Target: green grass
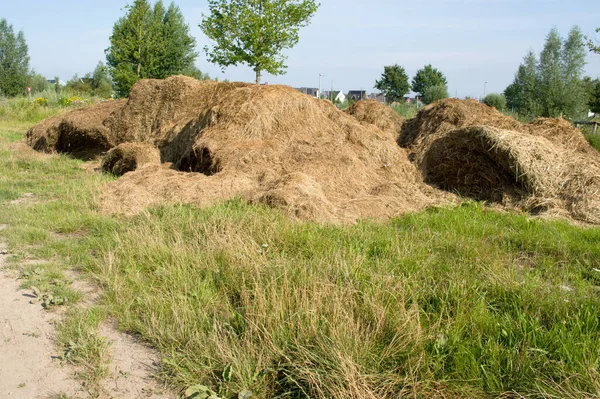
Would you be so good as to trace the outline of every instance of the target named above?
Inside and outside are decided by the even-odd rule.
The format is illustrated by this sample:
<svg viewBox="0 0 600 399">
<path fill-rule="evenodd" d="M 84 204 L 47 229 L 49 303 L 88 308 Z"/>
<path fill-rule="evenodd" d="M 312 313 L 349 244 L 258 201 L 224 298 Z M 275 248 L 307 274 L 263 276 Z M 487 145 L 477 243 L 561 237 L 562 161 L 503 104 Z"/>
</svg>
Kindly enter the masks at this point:
<svg viewBox="0 0 600 399">
<path fill-rule="evenodd" d="M 589 133 L 584 133 L 584 136 L 593 148 L 600 152 L 600 133 L 595 134 Z"/>
<path fill-rule="evenodd" d="M 182 206 L 160 206 L 132 218 L 108 216 L 99 213 L 99 193 L 112 178 L 87 172 L 77 160 L 6 148 L 7 135 L 0 132 L 0 222 L 10 226 L 2 233 L 18 256 L 52 257 L 56 271 L 74 269 L 96 279 L 103 293 L 96 308 L 68 319 L 61 342 L 80 362 L 98 362 L 104 347 L 94 330 L 106 315 L 117 318 L 122 329 L 136 334 L 162 352 L 164 377 L 178 388 L 204 383 L 223 397 L 234 397 L 243 390 L 250 390 L 258 397 L 300 398 L 435 397 L 510 397 L 600 397 L 600 230 L 491 210 L 471 201 L 452 209 L 435 208 L 382 223 L 364 221 L 352 226 L 332 226 L 291 221 L 275 210 L 234 200 L 205 209 Z M 34 193 L 40 202 L 24 206 L 11 206 L 7 202 L 29 192 Z"/>
<path fill-rule="evenodd" d="M 408 104 L 400 103 L 402 104 L 393 105 L 392 108 L 402 117 L 406 119 L 410 119 L 414 117 L 418 112 L 418 107 L 414 104 Z"/>
</svg>

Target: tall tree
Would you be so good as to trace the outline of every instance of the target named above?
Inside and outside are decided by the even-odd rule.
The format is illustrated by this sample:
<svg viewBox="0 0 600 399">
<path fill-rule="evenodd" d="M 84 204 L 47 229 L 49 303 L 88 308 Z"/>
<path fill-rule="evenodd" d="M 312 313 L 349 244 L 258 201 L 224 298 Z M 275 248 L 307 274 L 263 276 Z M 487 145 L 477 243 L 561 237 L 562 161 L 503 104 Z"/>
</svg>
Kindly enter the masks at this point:
<svg viewBox="0 0 600 399">
<path fill-rule="evenodd" d="M 527 116 L 536 116 L 540 114 L 539 96 L 538 91 L 539 91 L 538 62 L 534 53 L 531 49 L 525 57 L 516 74 L 513 83 L 507 87 L 504 93 L 507 100 L 507 107 Z"/>
<path fill-rule="evenodd" d="M 396 64 L 391 66 L 384 66 L 384 72 L 380 80 L 376 81 L 375 87 L 385 95 L 386 102 L 391 103 L 402 100 L 405 94 L 407 94 L 410 90 L 410 86 L 408 80 L 409 79 L 404 68 Z"/>
<path fill-rule="evenodd" d="M 14 96 L 25 93 L 25 89 L 30 80 L 28 47 L 23 32 L 19 31 L 15 36 L 13 26 L 8 23 L 5 18 L 0 21 L 0 94 L 7 96 Z"/>
<path fill-rule="evenodd" d="M 113 86 L 108 67 L 104 63 L 100 61 L 96 67 L 91 75 L 92 80 L 91 83 L 91 87 L 95 95 L 107 98 L 111 96 L 113 90 Z"/>
<path fill-rule="evenodd" d="M 263 71 L 275 75 L 284 74 L 287 67 L 284 63 L 287 58 L 281 53 L 285 49 L 291 48 L 299 42 L 299 29 L 308 25 L 319 6 L 314 0 L 208 0 L 210 15 L 204 15 L 200 28 L 214 43 L 212 48 L 204 47 L 205 51 L 210 61 L 219 65 L 223 68 L 240 64 L 245 64 L 253 68 L 256 78 L 256 83 L 260 84 Z"/>
<path fill-rule="evenodd" d="M 422 69 L 418 70 L 416 74 L 412 80 L 412 90 L 422 96 L 424 95 L 428 88 L 435 86 L 445 86 L 447 89 L 447 80 L 443 73 L 429 64 Z"/>
<path fill-rule="evenodd" d="M 571 30 L 566 40 L 562 39 L 556 29 L 552 29 L 548 35 L 537 66 L 535 56 L 531 50 L 525 58 L 525 62 L 520 66 L 513 82 L 505 91 L 509 107 L 522 114 L 534 117 L 538 116 L 553 117 L 563 116 L 569 118 L 575 118 L 581 116 L 587 108 L 586 90 L 582 77 L 586 57 L 584 37 L 579 27 L 575 26 Z"/>
<path fill-rule="evenodd" d="M 563 90 L 563 84 L 561 66 L 561 58 L 562 40 L 556 27 L 547 36 L 545 45 L 540 55 L 539 71 L 540 83 L 540 91 L 543 95 L 539 98 L 542 109 L 542 115 L 549 117 L 559 117 L 562 111 L 561 107 Z"/>
<path fill-rule="evenodd" d="M 576 26 L 571 29 L 567 39 L 564 43 L 561 56 L 561 63 L 563 86 L 563 92 L 560 103 L 562 111 L 567 118 L 574 118 L 583 115 L 588 109 L 588 100 L 582 79 L 586 62 L 586 53 L 585 38 L 580 28 Z"/>
<path fill-rule="evenodd" d="M 591 111 L 597 114 L 600 114 L 600 79 L 593 80 L 589 79 L 587 88 L 586 92 L 588 100 L 588 106 Z"/>
<path fill-rule="evenodd" d="M 172 2 L 167 10 L 160 0 L 152 7 L 147 0 L 135 0 L 133 4 L 126 7 L 126 15 L 118 20 L 113 27 L 113 33 L 110 39 L 111 46 L 106 50 L 107 63 L 114 82 L 117 95 L 126 96 L 135 82 L 144 78 L 163 78 L 177 74 L 191 74 L 197 71 L 194 65 L 197 54 L 195 50 L 196 42 L 189 32 L 189 28 L 186 24 L 179 8 Z"/>
</svg>

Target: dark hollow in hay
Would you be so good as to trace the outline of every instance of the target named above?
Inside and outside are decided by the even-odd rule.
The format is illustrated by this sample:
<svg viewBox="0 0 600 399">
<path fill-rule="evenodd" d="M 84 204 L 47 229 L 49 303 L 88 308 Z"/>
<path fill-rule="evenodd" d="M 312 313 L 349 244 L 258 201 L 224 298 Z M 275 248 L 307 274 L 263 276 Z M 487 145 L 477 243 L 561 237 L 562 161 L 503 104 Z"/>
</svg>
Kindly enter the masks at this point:
<svg viewBox="0 0 600 399">
<path fill-rule="evenodd" d="M 480 128 L 457 130 L 433 142 L 423 157 L 421 168 L 425 182 L 436 186 L 442 189 L 455 192 L 462 196 L 485 201 L 501 203 L 509 197 L 514 201 L 518 201 L 528 194 L 522 182 L 516 177 L 507 153 L 494 147 L 495 143 L 485 136 Z"/>
<path fill-rule="evenodd" d="M 176 169 L 184 172 L 199 173 L 209 176 L 214 175 L 221 171 L 221 166 L 219 160 L 215 159 L 211 151 L 205 147 L 194 149 L 180 160 L 177 166 L 176 164 Z"/>
<path fill-rule="evenodd" d="M 112 175 L 121 176 L 128 172 L 133 171 L 146 164 L 160 164 L 160 157 L 158 149 L 146 143 L 124 143 L 110 150 L 103 159 L 101 164 L 101 168 L 104 172 L 114 174 Z"/>
</svg>

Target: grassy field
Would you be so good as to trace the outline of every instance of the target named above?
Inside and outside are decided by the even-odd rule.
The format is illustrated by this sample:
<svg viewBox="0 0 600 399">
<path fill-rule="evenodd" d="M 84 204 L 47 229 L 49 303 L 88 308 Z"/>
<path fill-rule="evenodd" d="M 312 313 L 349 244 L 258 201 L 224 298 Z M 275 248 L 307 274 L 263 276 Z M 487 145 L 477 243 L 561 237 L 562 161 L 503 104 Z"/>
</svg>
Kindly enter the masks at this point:
<svg viewBox="0 0 600 399">
<path fill-rule="evenodd" d="M 197 383 L 208 387 L 222 398 L 233 398 L 246 390 L 261 398 L 391 398 L 600 397 L 600 229 L 576 227 L 565 222 L 529 218 L 525 215 L 493 212 L 480 203 L 467 202 L 453 209 L 436 208 L 381 223 L 364 221 L 352 226 L 331 226 L 291 221 L 274 210 L 233 200 L 204 210 L 182 205 L 159 207 L 132 218 L 102 215 L 98 205 L 102 187 L 114 178 L 85 170 L 80 161 L 57 155 L 41 155 L 10 143 L 18 141 L 34 118 L 23 121 L 0 120 L 0 222 L 10 226 L 1 234 L 10 241 L 16 267 L 22 258 L 49 259 L 51 263 L 21 267 L 25 285 L 75 304 L 82 296 L 68 286 L 73 270 L 94 280 L 103 289 L 100 301 L 87 310 L 73 308 L 59 332 L 66 359 L 86 365 L 89 379 L 102 378 L 105 342 L 95 333 L 98 326 L 108 316 L 116 318 L 122 328 L 159 349 L 163 358 L 163 378 L 182 390 Z M 15 206 L 9 203 L 31 192 L 37 200 Z"/>
</svg>

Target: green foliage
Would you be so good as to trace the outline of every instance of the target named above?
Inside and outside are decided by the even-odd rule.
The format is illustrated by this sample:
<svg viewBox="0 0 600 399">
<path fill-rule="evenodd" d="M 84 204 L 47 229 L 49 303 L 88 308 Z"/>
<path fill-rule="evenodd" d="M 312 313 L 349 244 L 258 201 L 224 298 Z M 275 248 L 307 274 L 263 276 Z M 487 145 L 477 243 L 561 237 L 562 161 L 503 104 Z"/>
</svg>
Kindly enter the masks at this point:
<svg viewBox="0 0 600 399">
<path fill-rule="evenodd" d="M 423 68 L 417 71 L 415 75 L 412 80 L 412 91 L 418 93 L 423 97 L 428 88 L 435 86 L 443 86 L 447 87 L 447 80 L 443 73 L 435 68 L 434 69 L 430 63 Z"/>
<path fill-rule="evenodd" d="M 386 102 L 390 103 L 402 101 L 404 97 L 410 90 L 410 86 L 408 80 L 409 79 L 404 68 L 396 64 L 392 66 L 384 66 L 384 72 L 380 80 L 376 81 L 375 87 L 385 95 Z"/>
<path fill-rule="evenodd" d="M 197 56 L 195 49 L 196 41 L 191 35 L 179 8 L 172 3 L 166 10 L 161 0 L 152 8 L 147 0 L 135 0 L 132 6 L 127 6 L 126 15 L 118 20 L 113 28 L 113 33 L 110 39 L 111 46 L 106 50 L 107 64 L 114 82 L 117 95 L 121 97 L 127 96 L 131 88 L 138 80 L 146 78 L 165 78 L 174 74 L 196 73 L 194 62 Z"/>
<path fill-rule="evenodd" d="M 22 30 L 15 35 L 13 27 L 4 19 L 0 19 L 0 95 L 12 97 L 25 94 L 26 88 L 30 80 L 28 47 Z"/>
<path fill-rule="evenodd" d="M 392 105 L 392 108 L 397 114 L 406 119 L 410 119 L 412 118 L 417 114 L 418 110 L 416 104 L 409 104 L 402 102 L 400 102 Z"/>
<path fill-rule="evenodd" d="M 507 103 L 505 96 L 501 94 L 494 93 L 490 93 L 483 99 L 483 103 L 491 107 L 493 107 L 500 111 L 504 111 L 506 109 Z"/>
<path fill-rule="evenodd" d="M 91 84 L 92 94 L 104 98 L 109 98 L 112 96 L 113 88 L 112 80 L 110 76 L 110 72 L 108 67 L 104 63 L 100 61 L 97 65 L 93 72 L 91 76 Z"/>
<path fill-rule="evenodd" d="M 424 104 L 430 104 L 436 101 L 447 98 L 449 97 L 448 88 L 444 85 L 434 85 L 426 88 L 422 98 Z"/>
<path fill-rule="evenodd" d="M 593 148 L 600 152 L 600 134 L 596 133 L 596 134 L 591 133 L 584 133 L 584 136 Z"/>
<path fill-rule="evenodd" d="M 544 48 L 540 54 L 538 63 L 533 52 L 529 52 L 519 69 L 512 84 L 505 91 L 509 108 L 521 114 L 535 117 L 539 116 L 550 117 L 563 116 L 570 119 L 581 117 L 587 110 L 587 100 L 585 86 L 582 80 L 583 71 L 585 64 L 585 44 L 584 37 L 579 27 L 575 26 L 571 30 L 566 40 L 561 38 L 556 28 L 548 34 Z"/>
<path fill-rule="evenodd" d="M 595 113 L 600 114 L 600 79 L 593 80 L 587 76 L 584 80 L 585 89 L 588 99 L 588 105 L 590 110 Z"/>
<path fill-rule="evenodd" d="M 590 51 L 595 53 L 600 54 L 600 44 L 597 44 L 599 43 L 593 41 L 592 39 L 588 38 L 588 44 Z M 595 32 L 600 33 L 600 28 L 597 28 Z"/>
<path fill-rule="evenodd" d="M 538 63 L 535 55 L 532 50 L 525 56 L 523 64 L 520 65 L 513 82 L 506 89 L 504 93 L 507 100 L 507 107 L 519 114 L 527 116 L 535 117 L 541 113 L 541 108 L 539 102 L 539 96 L 540 85 L 538 73 Z"/>
<path fill-rule="evenodd" d="M 31 86 L 32 90 L 32 94 L 34 94 L 42 92 L 49 89 L 50 85 L 45 77 L 41 75 L 34 72 L 32 72 L 30 76 L 29 83 L 28 83 L 30 88 Z"/>
<path fill-rule="evenodd" d="M 223 68 L 240 64 L 246 64 L 254 69 L 256 76 L 256 83 L 260 84 L 262 71 L 275 75 L 284 74 L 286 67 L 284 63 L 286 58 L 281 52 L 296 45 L 299 40 L 299 29 L 307 25 L 319 6 L 314 0 L 208 0 L 210 15 L 204 15 L 200 28 L 215 43 L 210 49 L 207 45 L 204 49 L 210 62 L 218 64 Z"/>
</svg>

